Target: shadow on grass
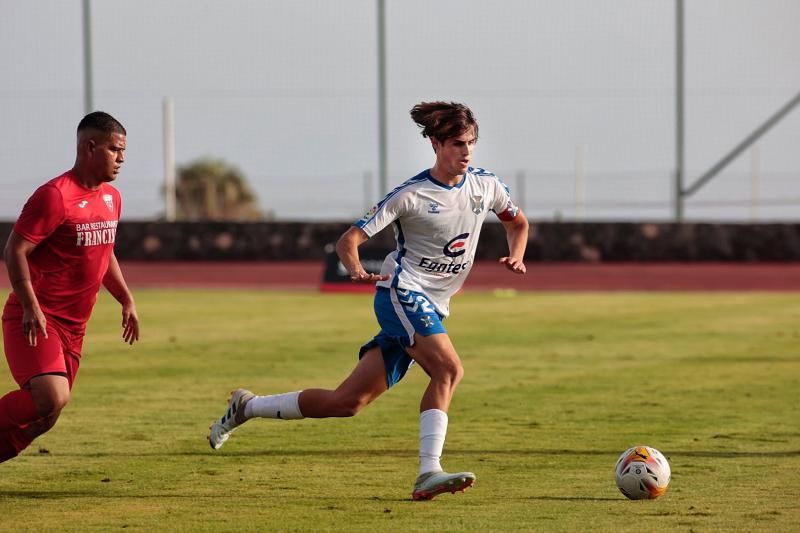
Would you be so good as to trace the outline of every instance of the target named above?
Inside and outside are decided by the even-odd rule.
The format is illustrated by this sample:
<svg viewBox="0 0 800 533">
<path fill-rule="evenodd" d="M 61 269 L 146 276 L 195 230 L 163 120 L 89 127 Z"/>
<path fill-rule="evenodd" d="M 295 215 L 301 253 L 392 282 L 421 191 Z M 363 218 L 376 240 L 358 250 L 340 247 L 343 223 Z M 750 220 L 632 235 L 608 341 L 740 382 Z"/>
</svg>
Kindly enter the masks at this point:
<svg viewBox="0 0 800 533">
<path fill-rule="evenodd" d="M 94 498 L 100 500 L 167 500 L 171 499 L 178 500 L 186 499 L 197 500 L 206 499 L 216 501 L 221 497 L 217 494 L 181 494 L 172 492 L 139 494 L 135 493 L 120 493 L 85 491 L 63 491 L 59 490 L 47 491 L 38 490 L 34 491 L 6 490 L 0 490 L 0 500 L 46 500 Z M 408 497 L 390 497 L 374 496 L 356 497 L 352 496 L 348 498 L 354 500 L 369 501 L 383 503 L 419 503 Z M 307 495 L 306 497 L 317 502 L 332 501 L 339 501 L 343 498 L 339 496 Z M 246 495 L 238 498 L 247 499 Z M 526 500 L 532 498 L 516 498 Z M 254 499 L 261 498 L 257 495 Z"/>
<path fill-rule="evenodd" d="M 146 500 L 155 498 L 184 499 L 220 498 L 218 495 L 208 495 L 165 493 L 137 494 L 133 493 L 116 493 L 88 491 L 61 491 L 57 490 L 49 491 L 41 491 L 0 490 L 0 500 L 10 499 L 82 499 L 86 498 L 109 499 L 142 499 Z"/>
<path fill-rule="evenodd" d="M 35 500 L 79 499 L 90 498 L 105 500 L 111 499 L 128 500 L 175 499 L 218 499 L 219 495 L 178 494 L 174 493 L 127 494 L 89 491 L 39 491 L 0 490 L 0 499 Z M 627 501 L 623 498 L 576 496 L 525 496 L 521 497 L 505 497 L 504 500 L 537 501 L 585 501 L 590 502 L 613 501 Z M 415 501 L 408 497 L 399 498 L 393 497 L 370 496 L 359 498 L 350 498 L 383 503 L 410 503 L 425 505 L 425 501 Z M 330 496 L 318 495 L 311 498 L 317 501 L 334 500 L 338 501 L 342 498 L 338 496 Z"/>
<path fill-rule="evenodd" d="M 351 457 L 363 459 L 365 450 L 361 448 L 335 449 L 327 448 L 325 449 L 287 449 L 239 450 L 229 449 L 222 451 L 151 451 L 134 453 L 126 452 L 58 453 L 61 457 L 90 457 L 94 458 L 111 457 L 280 457 L 332 456 L 339 458 Z M 448 455 L 485 456 L 540 456 L 544 457 L 575 456 L 619 456 L 619 450 L 522 449 L 504 449 L 500 450 L 480 449 L 450 449 L 445 450 Z M 681 450 L 671 450 L 667 449 L 662 452 L 668 456 L 723 458 L 763 458 L 800 457 L 800 450 L 772 451 Z M 411 449 L 372 449 L 367 451 L 375 455 L 404 457 L 417 452 Z"/>
<path fill-rule="evenodd" d="M 529 497 L 519 498 L 523 500 L 548 501 L 616 501 L 628 501 L 620 497 L 613 498 L 605 497 L 570 496 L 531 496 Z"/>
</svg>

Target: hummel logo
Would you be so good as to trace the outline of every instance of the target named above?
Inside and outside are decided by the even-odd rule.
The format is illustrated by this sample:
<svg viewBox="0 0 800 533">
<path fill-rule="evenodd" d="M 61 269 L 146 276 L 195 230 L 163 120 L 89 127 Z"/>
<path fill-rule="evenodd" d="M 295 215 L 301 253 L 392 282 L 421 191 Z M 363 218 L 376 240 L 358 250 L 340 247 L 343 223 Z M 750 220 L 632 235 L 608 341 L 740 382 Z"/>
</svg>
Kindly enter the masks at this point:
<svg viewBox="0 0 800 533">
<path fill-rule="evenodd" d="M 78 205 L 80 208 L 84 208 L 88 203 L 88 201 L 84 200 L 80 202 L 79 203 Z"/>
</svg>

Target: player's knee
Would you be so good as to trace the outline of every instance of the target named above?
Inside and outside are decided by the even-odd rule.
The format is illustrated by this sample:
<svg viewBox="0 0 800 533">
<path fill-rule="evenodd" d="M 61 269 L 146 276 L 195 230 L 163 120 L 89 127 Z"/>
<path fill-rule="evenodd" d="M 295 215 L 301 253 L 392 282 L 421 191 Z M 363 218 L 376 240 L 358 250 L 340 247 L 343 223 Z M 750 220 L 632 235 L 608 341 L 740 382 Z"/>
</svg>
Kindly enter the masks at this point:
<svg viewBox="0 0 800 533">
<path fill-rule="evenodd" d="M 365 398 L 357 396 L 342 398 L 338 406 L 339 417 L 352 417 L 359 413 L 369 403 Z"/>
<path fill-rule="evenodd" d="M 451 366 L 449 370 L 450 372 L 450 381 L 452 386 L 455 387 L 462 379 L 464 375 L 464 369 L 461 361 L 457 359 Z"/>
<path fill-rule="evenodd" d="M 438 369 L 439 378 L 449 383 L 453 388 L 460 382 L 463 377 L 464 373 L 463 365 L 458 357 L 451 358 L 448 358 L 442 361 Z"/>
<path fill-rule="evenodd" d="M 67 404 L 70 398 L 69 390 L 64 390 L 57 388 L 50 389 L 32 392 L 33 399 L 40 417 L 47 418 L 54 417 L 53 425 L 60 412 Z"/>
<path fill-rule="evenodd" d="M 458 384 L 462 379 L 464 377 L 464 373 L 465 373 L 463 365 L 462 365 L 460 359 L 457 363 L 457 368 L 455 369 L 454 380 L 454 384 Z"/>
<path fill-rule="evenodd" d="M 333 416 L 342 417 L 351 417 L 356 415 L 368 405 L 374 397 L 369 394 L 360 392 L 353 392 L 337 391 L 334 396 L 334 399 L 332 407 L 334 412 Z"/>
</svg>

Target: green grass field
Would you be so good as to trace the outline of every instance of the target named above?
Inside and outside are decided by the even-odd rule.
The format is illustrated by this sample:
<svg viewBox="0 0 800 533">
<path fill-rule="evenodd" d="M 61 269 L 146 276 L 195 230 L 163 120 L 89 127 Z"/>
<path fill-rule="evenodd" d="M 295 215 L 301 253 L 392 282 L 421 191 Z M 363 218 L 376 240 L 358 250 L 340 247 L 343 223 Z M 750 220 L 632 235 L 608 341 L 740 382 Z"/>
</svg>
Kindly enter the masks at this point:
<svg viewBox="0 0 800 533">
<path fill-rule="evenodd" d="M 229 391 L 240 385 L 262 393 L 335 386 L 354 366 L 358 346 L 376 331 L 370 296 L 280 292 L 151 290 L 136 294 L 143 327 L 141 343 L 131 348 L 120 341 L 119 306 L 103 293 L 91 323 L 74 397 L 56 427 L 17 458 L 0 466 L 0 530 L 289 531 L 787 531 L 800 527 L 800 301 L 797 294 L 731 293 L 540 293 L 512 295 L 473 292 L 456 297 L 447 325 L 467 371 L 453 402 L 443 464 L 449 470 L 473 470 L 478 483 L 465 494 L 443 495 L 431 502 L 412 502 L 409 498 L 417 467 L 418 403 L 427 380 L 419 368 L 356 418 L 340 420 L 252 421 L 238 431 L 222 450 L 213 453 L 206 442 L 207 426 L 224 411 Z M 670 459 L 673 475 L 669 491 L 660 500 L 629 502 L 616 490 L 612 470 L 621 451 L 639 442 L 658 448 Z M 6 369 L 0 376 L 3 391 L 14 385 Z"/>
</svg>

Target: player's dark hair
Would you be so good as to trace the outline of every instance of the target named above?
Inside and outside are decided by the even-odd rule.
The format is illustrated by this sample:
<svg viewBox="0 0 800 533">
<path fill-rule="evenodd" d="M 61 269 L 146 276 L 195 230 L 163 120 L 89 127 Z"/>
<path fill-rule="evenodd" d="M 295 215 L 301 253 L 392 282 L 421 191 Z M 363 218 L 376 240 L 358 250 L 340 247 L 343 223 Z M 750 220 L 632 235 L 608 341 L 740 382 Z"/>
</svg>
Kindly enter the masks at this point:
<svg viewBox="0 0 800 533">
<path fill-rule="evenodd" d="M 462 103 L 436 101 L 438 102 L 422 102 L 416 105 L 411 109 L 410 114 L 415 123 L 422 129 L 421 133 L 423 137 L 434 138 L 441 142 L 460 135 L 473 127 L 476 140 L 478 136 L 478 125 L 470 109 Z"/>
<path fill-rule="evenodd" d="M 122 124 L 109 114 L 101 111 L 95 111 L 85 116 L 78 124 L 77 131 L 79 133 L 84 130 L 92 129 L 106 134 L 119 133 L 117 134 L 127 135 L 126 131 Z"/>
</svg>

